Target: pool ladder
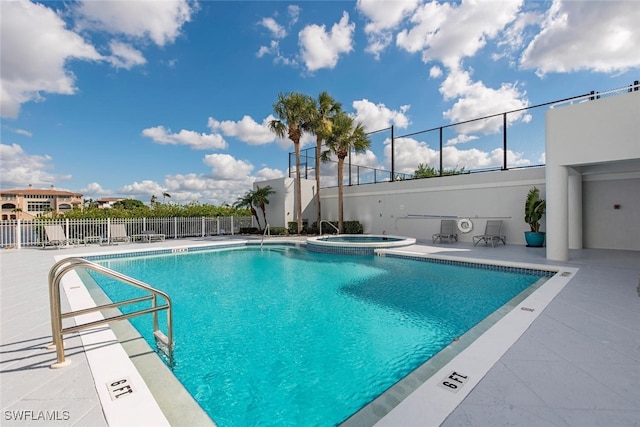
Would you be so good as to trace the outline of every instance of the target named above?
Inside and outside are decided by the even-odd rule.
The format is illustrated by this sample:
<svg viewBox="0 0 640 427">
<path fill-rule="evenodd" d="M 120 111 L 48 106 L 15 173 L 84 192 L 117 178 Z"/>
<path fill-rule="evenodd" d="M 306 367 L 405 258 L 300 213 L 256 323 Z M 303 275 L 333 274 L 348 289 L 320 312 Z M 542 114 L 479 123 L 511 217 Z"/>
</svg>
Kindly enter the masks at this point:
<svg viewBox="0 0 640 427">
<path fill-rule="evenodd" d="M 329 221 L 327 220 L 322 220 L 320 221 L 319 230 L 319 234 L 322 235 L 322 224 L 325 223 L 329 225 L 333 228 L 335 229 L 337 234 L 340 234 L 340 232 L 338 228 Z"/>
<path fill-rule="evenodd" d="M 68 365 L 71 361 L 65 360 L 63 335 L 81 331 L 101 325 L 142 315 L 152 313 L 153 317 L 154 336 L 158 351 L 167 358 L 169 366 L 173 368 L 173 346 L 172 307 L 170 297 L 165 293 L 143 282 L 82 258 L 72 257 L 59 261 L 52 266 L 48 275 L 53 344 L 47 348 L 51 349 L 56 348 L 57 362 L 51 365 L 51 368 L 60 368 Z M 150 292 L 145 296 L 64 313 L 61 312 L 60 286 L 62 277 L 69 272 L 80 268 L 95 271 L 125 284 Z M 130 304 L 134 304 L 151 300 L 151 307 L 90 322 L 67 327 L 62 327 L 62 320 L 107 309 L 117 308 Z M 167 310 L 167 336 L 159 329 L 157 313 L 162 310 Z M 165 303 L 158 306 L 158 297 L 164 298 Z"/>
</svg>

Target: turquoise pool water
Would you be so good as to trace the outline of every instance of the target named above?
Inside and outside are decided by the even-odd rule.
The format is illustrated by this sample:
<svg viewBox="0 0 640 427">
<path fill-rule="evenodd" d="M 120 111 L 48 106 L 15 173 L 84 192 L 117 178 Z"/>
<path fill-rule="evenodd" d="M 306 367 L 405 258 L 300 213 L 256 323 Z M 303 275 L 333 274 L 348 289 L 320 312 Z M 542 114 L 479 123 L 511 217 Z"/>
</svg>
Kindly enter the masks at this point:
<svg viewBox="0 0 640 427">
<path fill-rule="evenodd" d="M 219 426 L 292 425 L 300 426 L 335 425 L 343 421 L 523 290 L 538 280 L 539 276 L 385 257 L 369 257 L 319 254 L 292 247 L 267 247 L 260 249 L 223 250 L 99 261 L 103 265 L 144 281 L 168 293 L 174 303 L 175 375 Z M 120 300 L 138 295 L 137 290 L 118 286 L 103 276 L 94 277 L 110 298 Z M 153 343 L 151 316 L 131 320 L 148 342 Z"/>
</svg>

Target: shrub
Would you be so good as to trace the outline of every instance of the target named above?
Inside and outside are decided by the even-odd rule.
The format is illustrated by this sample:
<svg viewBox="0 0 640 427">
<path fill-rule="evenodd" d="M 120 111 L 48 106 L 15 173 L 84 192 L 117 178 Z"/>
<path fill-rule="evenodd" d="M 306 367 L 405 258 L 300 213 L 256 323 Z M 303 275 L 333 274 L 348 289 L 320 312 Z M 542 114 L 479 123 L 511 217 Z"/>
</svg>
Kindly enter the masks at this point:
<svg viewBox="0 0 640 427">
<path fill-rule="evenodd" d="M 255 227 L 241 227 L 239 230 L 239 234 L 259 234 L 259 229 Z"/>
<path fill-rule="evenodd" d="M 271 235 L 288 235 L 289 233 L 286 227 L 270 227 L 270 229 L 269 230 Z"/>
<path fill-rule="evenodd" d="M 344 234 L 363 234 L 364 230 L 362 224 L 358 221 L 344 221 Z M 331 224 L 337 228 L 334 228 L 324 223 L 322 229 L 324 234 L 337 234 L 338 221 L 330 221 L 330 225 Z M 316 221 L 314 222 L 309 230 L 309 234 L 319 234 L 319 228 Z"/>
</svg>

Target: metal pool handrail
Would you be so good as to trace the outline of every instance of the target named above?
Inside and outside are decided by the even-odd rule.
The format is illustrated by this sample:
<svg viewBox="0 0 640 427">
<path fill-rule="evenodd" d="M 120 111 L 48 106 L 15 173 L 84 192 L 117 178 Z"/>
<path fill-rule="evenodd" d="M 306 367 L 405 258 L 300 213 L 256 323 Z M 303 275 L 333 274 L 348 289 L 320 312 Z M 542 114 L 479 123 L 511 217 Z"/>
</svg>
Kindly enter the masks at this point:
<svg viewBox="0 0 640 427">
<path fill-rule="evenodd" d="M 270 230 L 270 225 L 267 223 L 265 227 L 265 229 L 262 235 L 260 247 L 262 249 L 264 241 L 264 239 L 268 232 L 269 237 L 270 235 L 271 237 Z"/>
<path fill-rule="evenodd" d="M 130 318 L 149 313 L 153 313 L 154 336 L 159 350 L 163 352 L 168 359 L 169 365 L 173 367 L 173 336 L 171 299 L 167 294 L 143 282 L 82 258 L 73 257 L 60 260 L 52 266 L 48 275 L 53 344 L 49 348 L 56 348 L 57 362 L 51 365 L 51 368 L 60 368 L 68 365 L 71 361 L 65 360 L 63 335 L 88 329 L 96 326 Z M 78 268 L 83 268 L 97 272 L 126 284 L 148 291 L 150 295 L 132 299 L 64 313 L 61 312 L 60 291 L 61 278 L 67 273 Z M 68 318 L 112 308 L 117 308 L 125 305 L 138 303 L 150 300 L 153 307 L 90 322 L 64 328 L 61 320 Z M 167 310 L 167 336 L 159 329 L 157 314 L 161 310 Z M 164 298 L 165 304 L 158 306 L 157 296 Z M 160 342 L 166 348 L 161 348 Z"/>
<path fill-rule="evenodd" d="M 319 234 L 322 235 L 322 224 L 325 223 L 326 223 L 332 227 L 336 230 L 337 234 L 340 234 L 338 227 L 337 227 L 327 220 L 322 220 L 320 221 L 319 230 Z"/>
</svg>

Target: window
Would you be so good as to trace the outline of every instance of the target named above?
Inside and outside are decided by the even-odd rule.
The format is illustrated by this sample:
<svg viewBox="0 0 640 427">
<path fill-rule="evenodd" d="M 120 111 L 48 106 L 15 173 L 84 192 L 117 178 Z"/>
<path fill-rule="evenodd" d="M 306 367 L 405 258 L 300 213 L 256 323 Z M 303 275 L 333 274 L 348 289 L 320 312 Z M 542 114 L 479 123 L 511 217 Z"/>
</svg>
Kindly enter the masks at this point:
<svg viewBox="0 0 640 427">
<path fill-rule="evenodd" d="M 48 201 L 29 201 L 27 204 L 27 211 L 30 212 L 43 212 L 48 211 L 51 209 L 50 202 Z"/>
<path fill-rule="evenodd" d="M 61 211 L 67 211 L 72 209 L 71 205 L 69 204 L 60 204 L 58 208 Z"/>
<path fill-rule="evenodd" d="M 2 210 L 12 210 L 16 208 L 15 204 L 9 203 L 4 203 L 6 204 L 2 204 Z"/>
</svg>

